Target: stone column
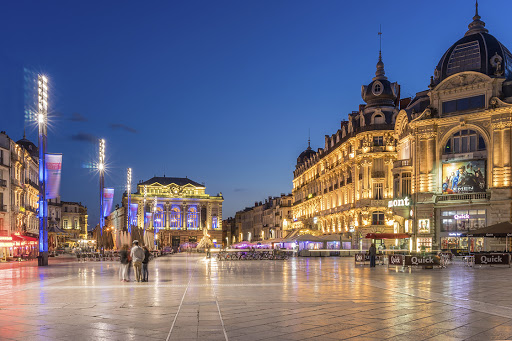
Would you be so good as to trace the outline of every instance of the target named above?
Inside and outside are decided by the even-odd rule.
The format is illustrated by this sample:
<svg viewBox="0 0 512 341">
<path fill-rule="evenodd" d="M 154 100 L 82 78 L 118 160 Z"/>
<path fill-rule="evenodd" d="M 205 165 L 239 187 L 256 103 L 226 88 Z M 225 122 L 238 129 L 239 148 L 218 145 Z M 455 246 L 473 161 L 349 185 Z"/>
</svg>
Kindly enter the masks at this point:
<svg viewBox="0 0 512 341">
<path fill-rule="evenodd" d="M 182 215 L 182 230 L 187 230 L 187 217 L 188 209 L 187 204 L 183 204 L 181 205 Z"/>
<path fill-rule="evenodd" d="M 211 208 L 212 204 L 209 202 L 207 203 L 206 216 L 206 227 L 204 228 L 211 229 Z"/>
</svg>

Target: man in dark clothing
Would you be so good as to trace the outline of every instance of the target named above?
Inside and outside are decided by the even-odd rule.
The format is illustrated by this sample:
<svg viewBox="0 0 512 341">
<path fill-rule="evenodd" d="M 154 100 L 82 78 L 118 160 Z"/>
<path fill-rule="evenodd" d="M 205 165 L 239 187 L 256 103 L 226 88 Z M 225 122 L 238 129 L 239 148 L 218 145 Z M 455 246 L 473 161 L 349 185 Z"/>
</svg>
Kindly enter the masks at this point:
<svg viewBox="0 0 512 341">
<path fill-rule="evenodd" d="M 146 245 L 143 247 L 144 251 L 144 259 L 142 262 L 142 282 L 148 282 L 148 265 L 150 258 L 151 255 L 149 250 Z"/>
<path fill-rule="evenodd" d="M 369 249 L 370 261 L 370 267 L 375 267 L 376 265 L 376 249 L 375 244 L 372 243 Z"/>
</svg>

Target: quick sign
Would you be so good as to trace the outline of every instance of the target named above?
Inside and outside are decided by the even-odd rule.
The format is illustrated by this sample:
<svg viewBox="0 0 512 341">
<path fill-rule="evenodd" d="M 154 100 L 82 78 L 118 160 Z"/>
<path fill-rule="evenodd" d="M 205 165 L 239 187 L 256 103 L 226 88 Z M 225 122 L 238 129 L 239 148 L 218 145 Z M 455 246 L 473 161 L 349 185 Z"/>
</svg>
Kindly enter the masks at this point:
<svg viewBox="0 0 512 341">
<path fill-rule="evenodd" d="M 468 214 L 463 214 L 459 215 L 454 215 L 454 219 L 458 220 L 465 219 L 470 219 L 470 215 Z"/>
<path fill-rule="evenodd" d="M 404 265 L 404 256 L 402 255 L 389 255 L 388 258 L 388 264 L 391 265 Z"/>
<path fill-rule="evenodd" d="M 508 254 L 477 254 L 473 257 L 475 257 L 475 264 L 486 265 L 509 265 L 510 263 L 510 255 Z"/>
<path fill-rule="evenodd" d="M 436 256 L 405 256 L 405 265 L 410 265 L 408 266 L 415 265 L 440 265 L 440 258 Z"/>
<path fill-rule="evenodd" d="M 359 254 L 355 254 L 355 262 L 361 262 L 370 261 L 370 256 L 368 254 L 362 253 L 357 253 Z"/>
<path fill-rule="evenodd" d="M 410 205 L 410 201 L 408 197 L 407 197 L 403 199 L 396 199 L 388 201 L 388 208 L 397 207 L 401 207 L 408 206 Z"/>
</svg>

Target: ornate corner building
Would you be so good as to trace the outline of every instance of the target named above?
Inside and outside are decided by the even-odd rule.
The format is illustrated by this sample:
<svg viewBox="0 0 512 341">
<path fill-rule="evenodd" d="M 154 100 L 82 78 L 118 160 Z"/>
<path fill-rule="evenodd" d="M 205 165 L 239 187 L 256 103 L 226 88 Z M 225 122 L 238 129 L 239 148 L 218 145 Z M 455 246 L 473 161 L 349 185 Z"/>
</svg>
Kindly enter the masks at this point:
<svg viewBox="0 0 512 341">
<path fill-rule="evenodd" d="M 512 56 L 508 49 L 489 33 L 479 15 L 478 8 L 466 34 L 446 51 L 436 68 L 428 90 L 417 93 L 414 98 L 400 99 L 400 87 L 386 78 L 380 54 L 375 77 L 370 84 L 362 87 L 362 98 L 366 104 L 348 115 L 348 121 L 342 121 L 340 129 L 333 135 L 325 137 L 325 146 L 315 151 L 309 147 L 298 157 L 293 182 L 293 228 L 316 233 L 342 233 L 357 249 L 367 233 L 380 233 L 409 234 L 411 248 L 442 249 L 481 249 L 484 239 L 460 237 L 463 232 L 512 219 L 511 152 L 512 100 Z"/>
<path fill-rule="evenodd" d="M 171 246 L 176 248 L 185 243 L 195 243 L 200 241 L 203 236 L 203 230 L 207 229 L 211 239 L 218 244 L 222 244 L 222 209 L 223 197 L 221 192 L 216 197 L 205 193 L 205 186 L 187 178 L 163 177 L 154 177 L 147 181 L 138 183 L 136 193 L 131 194 L 131 225 L 142 229 L 157 230 L 161 246 Z M 123 206 L 126 210 L 127 202 L 126 192 L 122 200 Z"/>
</svg>

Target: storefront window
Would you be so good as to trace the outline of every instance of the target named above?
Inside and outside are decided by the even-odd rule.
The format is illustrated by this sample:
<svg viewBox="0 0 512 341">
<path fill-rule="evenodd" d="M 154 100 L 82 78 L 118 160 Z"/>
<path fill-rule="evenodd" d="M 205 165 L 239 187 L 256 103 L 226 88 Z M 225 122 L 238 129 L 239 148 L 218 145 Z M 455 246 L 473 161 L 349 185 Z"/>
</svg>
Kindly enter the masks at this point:
<svg viewBox="0 0 512 341">
<path fill-rule="evenodd" d="M 421 251 L 430 252 L 432 248 L 432 238 L 428 238 L 422 237 L 421 238 L 417 238 L 417 251 Z"/>
<path fill-rule="evenodd" d="M 449 236 L 451 237 L 441 237 L 441 249 L 448 250 L 455 250 L 457 249 L 468 250 L 468 237 Z M 469 248 L 470 252 L 478 252 L 483 251 L 484 243 L 484 238 L 469 238 Z"/>
<path fill-rule="evenodd" d="M 482 210 L 466 210 L 450 211 L 446 210 L 441 212 L 441 232 L 465 231 L 478 229 L 486 226 L 486 209 Z"/>
</svg>

